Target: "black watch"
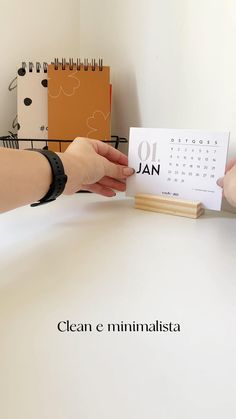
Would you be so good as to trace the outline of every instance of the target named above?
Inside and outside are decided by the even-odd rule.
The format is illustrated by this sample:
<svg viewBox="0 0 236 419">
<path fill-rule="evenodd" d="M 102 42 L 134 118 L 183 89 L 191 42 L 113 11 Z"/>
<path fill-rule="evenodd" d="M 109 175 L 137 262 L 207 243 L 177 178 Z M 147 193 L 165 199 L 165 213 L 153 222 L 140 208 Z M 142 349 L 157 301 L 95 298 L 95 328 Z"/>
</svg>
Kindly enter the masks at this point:
<svg viewBox="0 0 236 419">
<path fill-rule="evenodd" d="M 44 155 L 47 159 L 51 167 L 52 171 L 52 182 L 46 195 L 36 203 L 32 203 L 30 207 L 34 207 L 54 201 L 58 197 L 63 193 L 67 180 L 67 175 L 65 174 L 63 165 L 61 160 L 57 154 L 52 151 L 48 150 L 40 149 L 29 149 L 29 151 L 35 151 L 40 153 Z"/>
</svg>

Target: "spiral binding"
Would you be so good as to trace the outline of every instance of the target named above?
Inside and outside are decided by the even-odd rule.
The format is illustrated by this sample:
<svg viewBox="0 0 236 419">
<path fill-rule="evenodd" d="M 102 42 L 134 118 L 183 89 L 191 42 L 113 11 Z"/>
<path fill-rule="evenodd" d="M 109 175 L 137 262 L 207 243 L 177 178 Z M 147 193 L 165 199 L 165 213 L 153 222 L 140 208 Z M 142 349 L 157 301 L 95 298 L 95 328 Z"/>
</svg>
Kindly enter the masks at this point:
<svg viewBox="0 0 236 419">
<path fill-rule="evenodd" d="M 103 59 L 99 59 L 98 62 L 94 59 L 92 59 L 90 63 L 87 58 L 85 58 L 82 63 L 81 59 L 77 58 L 75 62 L 73 59 L 74 58 L 70 58 L 68 62 L 63 57 L 61 63 L 58 58 L 55 58 L 53 63 L 52 61 L 53 66 L 54 64 L 54 70 L 58 70 L 61 65 L 61 70 L 65 70 L 68 65 L 68 67 L 71 71 L 72 70 L 76 69 L 78 71 L 82 70 L 87 71 L 90 69 L 94 71 L 98 68 L 99 72 L 103 70 Z"/>
<path fill-rule="evenodd" d="M 65 58 L 62 58 L 61 63 L 58 58 L 55 58 L 53 63 L 52 61 L 52 65 L 54 65 L 54 70 L 58 70 L 60 66 L 62 70 L 65 70 L 68 65 L 69 70 L 73 70 L 75 69 L 78 71 L 82 70 L 87 71 L 90 69 L 94 72 L 97 68 L 100 71 L 104 70 L 103 69 L 103 59 L 98 59 L 98 63 L 95 59 L 92 59 L 90 63 L 87 58 L 85 58 L 82 63 L 81 59 L 77 58 L 75 62 L 73 58 L 69 58 L 69 59 L 68 63 Z M 34 63 L 29 61 L 28 66 L 26 62 L 22 62 L 22 66 L 21 68 L 26 71 L 28 70 L 30 74 L 31 73 L 35 70 L 38 74 L 42 71 L 47 74 L 48 68 L 48 64 L 44 61 L 42 65 L 40 62 L 36 62 L 34 66 Z"/>
<path fill-rule="evenodd" d="M 44 73 L 47 73 L 48 68 L 48 64 L 45 62 L 43 62 L 42 66 L 40 62 L 36 62 L 34 67 L 34 65 L 33 62 L 29 62 L 27 68 L 27 64 L 26 62 L 22 62 L 22 66 L 21 68 L 26 71 L 28 67 L 28 71 L 31 73 L 32 73 L 35 67 L 36 72 L 40 74 L 41 68 Z"/>
</svg>

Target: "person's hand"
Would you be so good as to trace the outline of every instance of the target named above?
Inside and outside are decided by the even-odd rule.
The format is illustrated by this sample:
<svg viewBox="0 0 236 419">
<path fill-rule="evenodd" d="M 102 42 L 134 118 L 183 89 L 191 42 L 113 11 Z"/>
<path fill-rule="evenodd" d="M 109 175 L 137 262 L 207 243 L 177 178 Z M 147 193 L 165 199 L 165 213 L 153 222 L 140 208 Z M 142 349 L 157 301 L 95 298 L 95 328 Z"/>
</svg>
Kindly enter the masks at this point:
<svg viewBox="0 0 236 419">
<path fill-rule="evenodd" d="M 80 190 L 86 190 L 100 194 L 108 197 L 112 197 L 116 194 L 113 190 L 121 191 L 125 191 L 126 187 L 126 178 L 134 173 L 134 169 L 128 167 L 128 158 L 121 152 L 104 142 L 97 140 L 91 140 L 83 138 L 79 138 L 74 140 L 68 147 L 64 153 L 57 153 L 60 157 L 63 163 L 68 179 L 64 192 L 66 194 L 72 194 Z"/>
<path fill-rule="evenodd" d="M 230 160 L 226 167 L 225 177 L 218 179 L 217 184 L 221 187 L 223 188 L 223 193 L 226 199 L 231 205 L 236 207 L 236 156 L 234 159 Z"/>
</svg>

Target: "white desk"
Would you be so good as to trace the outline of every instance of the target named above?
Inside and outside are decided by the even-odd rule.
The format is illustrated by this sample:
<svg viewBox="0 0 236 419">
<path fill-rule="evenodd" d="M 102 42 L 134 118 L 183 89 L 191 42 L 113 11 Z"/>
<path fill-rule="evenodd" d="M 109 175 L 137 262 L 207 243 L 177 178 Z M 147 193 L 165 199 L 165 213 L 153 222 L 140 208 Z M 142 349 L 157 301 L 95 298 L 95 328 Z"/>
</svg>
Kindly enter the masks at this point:
<svg viewBox="0 0 236 419">
<path fill-rule="evenodd" d="M 224 213 L 220 216 L 210 213 L 197 220 L 135 210 L 132 201 L 122 195 L 110 200 L 90 194 L 78 194 L 38 208 L 25 207 L 0 216 L 0 331 L 1 335 L 0 358 L 0 410 L 2 419 L 235 419 L 236 412 L 236 229 L 236 215 Z M 181 333 L 142 332 L 116 333 L 100 332 L 58 332 L 57 325 L 59 321 L 68 319 L 73 323 L 88 323 L 143 322 L 151 323 L 156 320 L 181 323 Z"/>
</svg>

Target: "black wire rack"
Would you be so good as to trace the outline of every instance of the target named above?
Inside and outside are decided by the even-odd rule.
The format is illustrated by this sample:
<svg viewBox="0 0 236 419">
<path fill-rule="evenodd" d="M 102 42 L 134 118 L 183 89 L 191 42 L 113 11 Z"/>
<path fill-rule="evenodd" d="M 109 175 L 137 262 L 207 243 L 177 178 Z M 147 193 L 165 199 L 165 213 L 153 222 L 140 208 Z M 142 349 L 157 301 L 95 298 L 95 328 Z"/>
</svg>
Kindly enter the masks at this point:
<svg viewBox="0 0 236 419">
<path fill-rule="evenodd" d="M 73 140 L 53 139 L 31 139 L 27 138 L 23 139 L 19 139 L 16 134 L 9 132 L 9 134 L 5 136 L 0 136 L 0 145 L 1 145 L 6 148 L 17 149 L 24 148 L 24 142 L 27 148 L 37 148 L 37 144 L 40 143 L 41 148 L 47 149 L 50 148 L 50 144 L 53 143 L 57 143 L 59 148 L 60 153 L 62 150 L 62 145 L 71 143 L 72 141 Z M 117 136 L 116 135 L 112 135 L 110 140 L 102 140 L 102 141 L 112 145 L 115 147 L 113 148 L 119 149 L 120 144 L 124 143 L 128 143 L 128 140 L 126 138 Z M 42 148 L 42 143 L 46 143 L 45 144 Z M 30 143 L 30 147 L 29 146 Z"/>
</svg>

